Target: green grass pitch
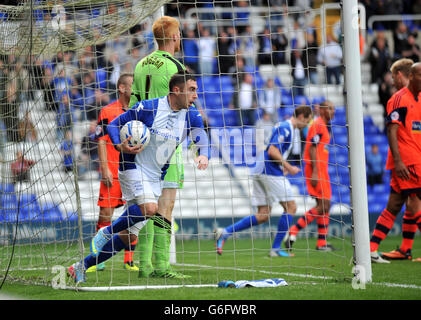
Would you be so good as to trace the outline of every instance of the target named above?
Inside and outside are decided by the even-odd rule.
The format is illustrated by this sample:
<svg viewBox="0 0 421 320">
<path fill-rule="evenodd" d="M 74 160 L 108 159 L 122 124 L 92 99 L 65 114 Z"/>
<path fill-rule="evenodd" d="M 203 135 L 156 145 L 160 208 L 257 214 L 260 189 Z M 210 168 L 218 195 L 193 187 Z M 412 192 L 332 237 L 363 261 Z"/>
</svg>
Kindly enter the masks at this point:
<svg viewBox="0 0 421 320">
<path fill-rule="evenodd" d="M 82 290 L 52 288 L 50 283 L 55 275 L 50 269 L 40 270 L 34 267 L 44 260 L 50 267 L 58 263 L 69 265 L 77 260 L 78 252 L 76 245 L 55 245 L 40 247 L 33 245 L 30 252 L 26 252 L 24 247 L 17 247 L 9 275 L 0 293 L 10 294 L 27 299 L 50 300 L 220 300 L 356 300 L 382 300 L 421 299 L 421 262 L 403 261 L 394 261 L 390 264 L 372 264 L 373 282 L 358 290 L 353 288 L 352 257 L 352 247 L 349 239 L 330 239 L 331 243 L 340 250 L 332 252 L 319 252 L 315 250 L 316 239 L 298 239 L 294 247 L 294 257 L 284 258 L 269 258 L 268 253 L 270 246 L 270 239 L 231 239 L 226 242 L 223 255 L 219 256 L 215 253 L 213 240 L 177 241 L 177 263 L 175 269 L 191 276 L 191 279 L 181 280 L 170 279 L 138 278 L 137 272 L 129 272 L 123 269 L 123 253 L 106 262 L 106 270 L 101 272 L 88 273 L 88 282 L 78 287 Z M 252 280 L 266 278 L 284 278 L 289 286 L 272 288 L 221 289 L 214 286 L 221 280 Z M 91 292 L 82 291 L 86 287 L 124 287 L 126 286 L 141 286 L 139 290 L 119 291 Z M 380 249 L 386 251 L 394 250 L 401 241 L 401 237 L 388 237 L 381 245 Z M 421 241 L 418 235 L 414 240 L 413 257 L 421 257 Z M 48 285 L 34 285 L 29 282 L 45 281 Z M 159 285 L 169 287 L 164 289 L 151 289 Z M 192 288 L 186 285 L 204 285 L 204 287 Z M 7 262 L 3 261 L 0 266 L 3 271 Z M 70 280 L 66 278 L 67 286 L 73 286 Z M 86 243 L 85 252 L 89 253 L 89 247 Z M 24 283 L 17 281 L 18 278 L 25 279 Z M 3 280 L 4 272 L 0 271 L 0 276 Z"/>
</svg>

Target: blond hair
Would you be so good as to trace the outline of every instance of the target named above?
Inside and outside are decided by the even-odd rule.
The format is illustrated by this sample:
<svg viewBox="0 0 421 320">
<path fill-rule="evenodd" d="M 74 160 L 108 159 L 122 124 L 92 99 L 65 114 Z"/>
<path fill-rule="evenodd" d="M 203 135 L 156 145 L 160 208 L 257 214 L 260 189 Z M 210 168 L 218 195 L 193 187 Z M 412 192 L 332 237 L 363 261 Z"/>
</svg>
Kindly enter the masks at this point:
<svg viewBox="0 0 421 320">
<path fill-rule="evenodd" d="M 173 35 L 177 34 L 178 31 L 179 33 L 179 23 L 177 19 L 173 17 L 167 16 L 163 16 L 156 20 L 153 25 L 152 29 L 154 37 L 158 44 L 158 46 L 161 45 L 165 44 L 166 41 L 171 39 Z"/>
<path fill-rule="evenodd" d="M 397 72 L 401 72 L 406 78 L 409 78 L 409 75 L 411 71 L 411 67 L 414 63 L 413 59 L 403 58 L 394 62 L 391 67 L 390 70 L 392 73 L 393 74 L 397 74 Z"/>
</svg>

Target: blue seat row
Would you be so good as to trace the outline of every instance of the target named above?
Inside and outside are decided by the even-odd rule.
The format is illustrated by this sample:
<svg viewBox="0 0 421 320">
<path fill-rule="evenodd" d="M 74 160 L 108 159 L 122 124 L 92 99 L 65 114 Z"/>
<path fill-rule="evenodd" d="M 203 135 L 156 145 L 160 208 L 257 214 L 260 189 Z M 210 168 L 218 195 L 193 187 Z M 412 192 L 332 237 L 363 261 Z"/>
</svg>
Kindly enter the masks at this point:
<svg viewBox="0 0 421 320">
<path fill-rule="evenodd" d="M 62 221 L 63 217 L 58 205 L 51 203 L 47 203 L 41 207 L 37 199 L 35 194 L 22 194 L 19 201 L 15 193 L 2 193 L 0 196 L 0 223 L 8 222 L 9 223 L 32 221 L 33 222 L 37 221 L 52 222 Z"/>
</svg>

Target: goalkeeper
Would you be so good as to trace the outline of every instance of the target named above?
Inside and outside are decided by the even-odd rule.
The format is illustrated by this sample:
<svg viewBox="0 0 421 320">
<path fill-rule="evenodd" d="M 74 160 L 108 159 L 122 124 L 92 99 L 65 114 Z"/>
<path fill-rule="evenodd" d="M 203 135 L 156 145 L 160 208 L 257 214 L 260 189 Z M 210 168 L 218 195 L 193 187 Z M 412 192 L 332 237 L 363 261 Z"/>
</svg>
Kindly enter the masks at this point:
<svg viewBox="0 0 421 320">
<path fill-rule="evenodd" d="M 163 190 L 158 202 L 158 211 L 162 217 L 161 219 L 155 218 L 151 219 L 139 233 L 139 277 L 145 277 L 153 276 L 158 277 L 183 278 L 182 274 L 171 271 L 169 260 L 172 225 L 171 224 L 177 189 L 183 187 L 184 174 L 182 150 L 182 145 L 180 144 L 170 161 L 170 165 L 164 178 Z M 136 65 L 130 103 L 130 107 L 141 101 L 166 96 L 169 92 L 169 80 L 173 75 L 186 69 L 173 55 L 180 50 L 180 42 L 181 34 L 178 20 L 172 17 L 164 16 L 155 21 L 152 28 L 153 34 L 158 46 L 157 50 L 145 57 Z M 153 254 L 155 259 L 152 263 Z"/>
</svg>

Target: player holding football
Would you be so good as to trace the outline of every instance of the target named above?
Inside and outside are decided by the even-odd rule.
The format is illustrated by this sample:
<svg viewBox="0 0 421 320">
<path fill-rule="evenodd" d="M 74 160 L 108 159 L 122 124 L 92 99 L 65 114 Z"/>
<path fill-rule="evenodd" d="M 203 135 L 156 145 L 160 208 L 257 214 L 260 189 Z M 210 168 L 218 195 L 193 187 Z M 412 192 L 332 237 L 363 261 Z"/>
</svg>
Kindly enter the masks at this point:
<svg viewBox="0 0 421 320">
<path fill-rule="evenodd" d="M 99 197 L 97 205 L 100 207 L 99 216 L 96 227 L 96 231 L 102 228 L 110 225 L 115 208 L 121 207 L 124 203 L 121 192 L 120 184 L 118 178 L 119 153 L 112 144 L 107 132 L 107 125 L 118 116 L 128 110 L 129 103 L 131 95 L 131 87 L 133 80 L 133 75 L 125 73 L 120 76 L 117 82 L 117 88 L 119 96 L 118 100 L 102 108 L 99 114 L 97 125 L 96 137 L 98 140 L 98 152 L 101 174 L 101 179 Z M 133 261 L 133 255 L 135 248 L 136 240 L 130 246 L 129 250 L 125 250 L 124 259 L 124 266 L 126 270 L 135 271 L 139 270 Z M 90 268 L 87 272 L 102 271 L 105 267 L 104 262 Z"/>
<path fill-rule="evenodd" d="M 378 219 L 370 241 L 371 261 L 375 263 L 391 263 L 383 258 L 392 259 L 411 259 L 411 250 L 417 226 L 421 228 L 420 202 L 421 188 L 421 183 L 418 176 L 421 171 L 421 127 L 421 105 L 419 101 L 419 93 L 421 89 L 421 63 L 412 64 L 409 70 L 408 82 L 405 78 L 405 69 L 401 65 L 405 63 L 401 61 L 392 66 L 392 74 L 396 88 L 402 88 L 389 99 L 387 106 L 387 116 L 386 120 L 389 145 L 389 151 L 386 165 L 386 169 L 391 170 L 391 189 L 387 205 Z M 404 238 L 402 244 L 398 250 L 380 255 L 378 251 L 379 244 L 384 240 L 392 227 L 397 216 L 406 202 L 408 207 L 404 214 L 403 229 Z"/>
<path fill-rule="evenodd" d="M 112 121 L 108 127 L 108 134 L 113 144 L 120 153 L 119 172 L 119 177 L 123 198 L 127 204 L 127 208 L 122 215 L 109 226 L 100 229 L 91 242 L 91 253 L 81 261 L 74 264 L 68 269 L 68 273 L 76 283 L 87 281 L 85 271 L 92 266 L 105 261 L 120 251 L 128 247 L 136 238 L 139 231 L 150 217 L 164 218 L 159 214 L 158 200 L 162 192 L 162 179 L 165 175 L 169 165 L 169 161 L 178 146 L 190 133 L 194 142 L 198 146 L 199 154 L 195 159 L 199 170 L 205 170 L 208 165 L 209 146 L 201 115 L 192 105 L 197 98 L 197 84 L 194 76 L 184 73 L 178 73 L 171 78 L 169 85 L 170 94 L 164 97 L 138 102 L 135 106 Z M 145 147 L 132 147 L 128 144 L 129 138 L 124 141 L 120 141 L 120 128 L 126 123 L 133 120 L 142 121 L 149 129 L 151 134 L 149 144 Z"/>
<path fill-rule="evenodd" d="M 270 256 L 279 256 L 284 257 L 290 255 L 280 248 L 281 243 L 292 222 L 292 217 L 296 211 L 296 204 L 294 199 L 290 182 L 286 177 L 287 174 L 296 175 L 301 169 L 288 163 L 287 159 L 293 147 L 295 128 L 302 129 L 308 125 L 312 117 L 312 109 L 308 106 L 299 106 L 294 111 L 294 115 L 288 120 L 278 123 L 273 129 L 269 144 L 263 154 L 264 159 L 259 160 L 253 173 L 253 182 L 252 205 L 258 209 L 255 215 L 247 216 L 236 223 L 225 228 L 216 230 L 216 247 L 217 253 L 221 255 L 224 243 L 234 232 L 238 232 L 252 227 L 259 224 L 267 222 L 271 213 L 271 207 L 273 203 L 278 202 L 284 209 L 284 213 L 281 217 L 278 224 L 278 231 L 273 243 Z"/>
<path fill-rule="evenodd" d="M 170 248 L 172 225 L 172 213 L 175 202 L 177 189 L 183 188 L 184 174 L 182 151 L 182 145 L 179 145 L 170 162 L 164 181 L 162 194 L 158 202 L 159 212 L 162 218 L 153 217 L 139 233 L 139 256 L 140 268 L 139 277 L 153 276 L 160 277 L 173 277 L 183 278 L 182 274 L 171 271 L 170 260 Z M 172 17 L 164 16 L 155 21 L 152 28 L 153 34 L 158 46 L 157 50 L 140 60 L 135 69 L 130 107 L 141 101 L 161 97 L 168 94 L 169 90 L 168 84 L 172 75 L 185 70 L 185 66 L 173 57 L 175 53 L 180 51 L 180 42 L 181 34 L 178 20 Z M 152 261 L 153 253 L 155 259 Z"/>
<path fill-rule="evenodd" d="M 328 170 L 329 151 L 330 135 L 328 127 L 330 122 L 334 117 L 335 109 L 333 103 L 329 101 L 323 101 L 319 107 L 319 116 L 312 123 L 308 131 L 303 158 L 305 162 L 304 173 L 305 173 L 307 190 L 310 196 L 316 198 L 316 206 L 306 212 L 304 216 L 299 219 L 295 225 L 290 228 L 288 235 L 285 241 L 286 248 L 290 250 L 296 239 L 298 232 L 304 228 L 315 219 L 318 226 L 318 237 L 316 246 L 316 250 L 325 251 L 330 251 L 335 250 L 332 245 L 328 244 L 326 240 L 329 222 L 329 214 L 331 194 L 331 188 Z"/>
</svg>

